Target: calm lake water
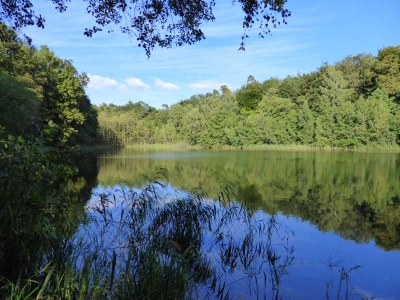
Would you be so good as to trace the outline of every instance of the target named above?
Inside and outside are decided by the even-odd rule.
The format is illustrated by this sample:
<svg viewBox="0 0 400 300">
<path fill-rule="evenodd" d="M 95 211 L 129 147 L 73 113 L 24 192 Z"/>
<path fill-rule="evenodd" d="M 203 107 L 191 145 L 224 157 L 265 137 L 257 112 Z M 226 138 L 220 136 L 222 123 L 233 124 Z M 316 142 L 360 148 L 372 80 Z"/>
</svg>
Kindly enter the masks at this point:
<svg viewBox="0 0 400 300">
<path fill-rule="evenodd" d="M 265 151 L 182 151 L 123 149 L 98 155 L 98 186 L 92 190 L 96 193 L 120 187 L 120 183 L 129 188 L 142 189 L 155 179 L 170 182 L 169 188 L 191 192 L 200 188 L 206 192 L 209 198 L 216 199 L 220 193 L 228 188 L 237 202 L 250 203 L 257 214 L 278 213 L 279 221 L 294 232 L 290 238 L 295 250 L 295 261 L 282 278 L 281 293 L 284 299 L 336 299 L 339 293 L 341 298 L 356 299 L 400 299 L 400 155 L 393 153 L 360 153 Z M 235 299 L 252 299 L 253 296 L 238 293 Z M 160 175 L 160 170 L 167 170 L 167 176 Z"/>
</svg>

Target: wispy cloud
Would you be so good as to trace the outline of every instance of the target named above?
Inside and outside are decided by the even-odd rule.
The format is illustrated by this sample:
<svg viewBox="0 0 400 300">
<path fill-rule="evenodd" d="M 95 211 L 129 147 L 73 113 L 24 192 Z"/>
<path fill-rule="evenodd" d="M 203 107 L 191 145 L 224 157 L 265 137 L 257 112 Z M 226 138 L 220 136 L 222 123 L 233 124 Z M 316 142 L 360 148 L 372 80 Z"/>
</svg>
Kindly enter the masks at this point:
<svg viewBox="0 0 400 300">
<path fill-rule="evenodd" d="M 324 62 L 333 63 L 350 54 L 363 53 L 374 53 L 385 45 L 398 44 L 398 38 L 394 30 L 400 26 L 400 21 L 395 14 L 399 9 L 398 1 L 392 1 L 387 6 L 373 7 L 373 1 L 365 1 L 366 14 L 357 14 L 358 5 L 353 3 L 345 10 L 330 1 L 312 1 L 308 4 L 291 3 L 287 8 L 293 12 L 286 25 L 277 26 L 265 39 L 258 38 L 258 23 L 249 33 L 250 38 L 246 40 L 246 51 L 237 51 L 244 31 L 242 26 L 244 17 L 242 6 L 237 3 L 232 7 L 232 1 L 221 1 L 217 3 L 214 10 L 216 21 L 201 24 L 207 39 L 193 45 L 169 49 L 156 47 L 148 60 L 142 48 L 136 47 L 136 38 L 119 33 L 118 26 L 114 26 L 115 32 L 108 34 L 106 30 L 97 33 L 90 39 L 81 34 L 84 28 L 95 22 L 91 15 L 85 13 L 87 5 L 86 1 L 70 2 L 67 12 L 60 14 L 55 12 L 54 8 L 45 1 L 35 1 L 36 11 L 46 16 L 46 28 L 43 30 L 33 26 L 24 29 L 24 33 L 33 38 L 34 45 L 46 44 L 62 59 L 71 59 L 78 71 L 93 74 L 87 92 L 93 103 L 111 102 L 121 104 L 131 101 L 143 101 L 158 108 L 164 103 L 171 105 L 194 94 L 212 91 L 227 82 L 228 87 L 233 91 L 241 87 L 252 74 L 259 82 L 271 77 L 284 78 L 288 75 L 294 75 L 315 70 Z M 387 18 L 372 28 L 367 25 L 377 13 L 389 14 Z M 361 26 L 354 26 L 355 22 Z"/>
<path fill-rule="evenodd" d="M 200 82 L 196 82 L 189 85 L 190 87 L 191 88 L 195 90 L 210 90 L 215 89 L 219 90 L 222 85 L 227 85 L 226 83 L 222 83 L 209 81 L 204 81 Z"/>
<path fill-rule="evenodd" d="M 150 85 L 149 85 L 145 83 L 141 80 L 137 78 L 131 77 L 130 78 L 126 78 L 125 81 L 128 85 L 132 87 L 145 89 L 149 89 L 151 88 Z"/>
<path fill-rule="evenodd" d="M 119 84 L 118 89 L 119 90 L 124 92 L 128 90 L 128 87 L 124 84 Z"/>
<path fill-rule="evenodd" d="M 160 87 L 161 89 L 170 90 L 179 90 L 179 86 L 178 86 L 174 84 L 169 82 L 165 82 L 160 79 L 156 78 L 155 80 L 156 86 Z"/>
<path fill-rule="evenodd" d="M 88 76 L 90 80 L 88 86 L 89 88 L 100 89 L 113 87 L 117 87 L 118 86 L 118 82 L 115 80 L 108 77 L 103 77 L 99 75 L 94 75 L 88 74 Z"/>
</svg>

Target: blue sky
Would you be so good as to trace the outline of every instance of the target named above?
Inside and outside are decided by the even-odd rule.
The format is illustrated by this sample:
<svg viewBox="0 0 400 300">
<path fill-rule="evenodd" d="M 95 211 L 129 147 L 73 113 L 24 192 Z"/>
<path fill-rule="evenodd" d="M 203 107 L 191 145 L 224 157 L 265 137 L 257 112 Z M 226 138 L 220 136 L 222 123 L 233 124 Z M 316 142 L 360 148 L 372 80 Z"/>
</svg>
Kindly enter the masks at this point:
<svg viewBox="0 0 400 300">
<path fill-rule="evenodd" d="M 378 50 L 391 45 L 400 45 L 400 1 L 396 0 L 338 0 L 334 1 L 314 0 L 302 1 L 288 0 L 287 7 L 292 13 L 287 25 L 281 25 L 263 39 L 258 38 L 256 29 L 252 30 L 246 44 L 246 51 L 238 51 L 243 32 L 240 5 L 231 5 L 232 1 L 217 0 L 215 11 L 216 21 L 204 24 L 202 28 L 207 38 L 198 44 L 168 49 L 155 49 L 149 60 L 142 49 L 137 47 L 135 40 L 118 32 L 117 27 L 114 33 L 99 32 L 89 39 L 83 35 L 84 28 L 94 26 L 93 18 L 85 12 L 84 3 L 71 3 L 67 12 L 61 14 L 55 11 L 50 1 L 34 0 L 36 11 L 46 17 L 46 28 L 42 29 L 32 27 L 26 28 L 22 31 L 30 36 L 37 47 L 45 43 L 62 59 L 71 59 L 78 71 L 89 74 L 91 81 L 86 90 L 93 104 L 110 103 L 123 105 L 130 101 L 134 102 L 143 101 L 159 109 L 162 104 L 172 104 L 196 94 L 210 92 L 225 84 L 233 91 L 245 84 L 248 76 L 252 75 L 259 81 L 274 77 L 283 78 L 289 75 L 314 71 L 325 62 L 332 64 L 350 55 L 361 53 L 377 54 Z"/>
</svg>

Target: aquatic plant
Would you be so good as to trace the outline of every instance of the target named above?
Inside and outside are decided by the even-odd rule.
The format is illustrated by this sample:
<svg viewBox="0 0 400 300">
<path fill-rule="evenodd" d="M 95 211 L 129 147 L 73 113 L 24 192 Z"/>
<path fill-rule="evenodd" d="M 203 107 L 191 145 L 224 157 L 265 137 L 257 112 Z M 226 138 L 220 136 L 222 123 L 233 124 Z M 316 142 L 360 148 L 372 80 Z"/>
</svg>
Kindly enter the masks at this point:
<svg viewBox="0 0 400 300">
<path fill-rule="evenodd" d="M 275 214 L 267 215 L 232 200 L 230 188 L 225 188 L 218 199 L 212 200 L 201 190 L 190 193 L 173 190 L 158 177 L 143 190 L 128 190 L 122 187 L 99 194 L 87 205 L 85 218 L 76 218 L 78 230 L 73 236 L 53 236 L 55 247 L 46 249 L 42 256 L 41 264 L 33 271 L 16 280 L 10 279 L 5 276 L 0 280 L 3 286 L 0 290 L 2 298 L 15 299 L 50 298 L 73 299 L 166 299 L 207 298 L 228 299 L 234 295 L 246 294 L 258 298 L 279 299 L 282 295 L 280 288 L 282 278 L 294 261 L 293 233 L 281 223 Z"/>
<path fill-rule="evenodd" d="M 155 181 L 142 191 L 129 191 L 122 189 L 98 195 L 98 200 L 88 207 L 90 222 L 81 228 L 75 238 L 79 244 L 75 268 L 80 271 L 87 260 L 88 255 L 92 254 L 90 269 L 99 271 L 103 280 L 101 284 L 113 298 L 158 299 L 168 299 L 200 297 L 226 299 L 232 295 L 244 293 L 257 297 L 279 298 L 281 278 L 288 270 L 294 259 L 294 250 L 291 238 L 294 234 L 280 222 L 275 214 L 267 215 L 253 211 L 231 200 L 227 193 L 222 193 L 218 200 L 209 200 L 203 192 L 191 194 L 180 191 L 168 191 L 167 187 L 159 181 Z"/>
</svg>

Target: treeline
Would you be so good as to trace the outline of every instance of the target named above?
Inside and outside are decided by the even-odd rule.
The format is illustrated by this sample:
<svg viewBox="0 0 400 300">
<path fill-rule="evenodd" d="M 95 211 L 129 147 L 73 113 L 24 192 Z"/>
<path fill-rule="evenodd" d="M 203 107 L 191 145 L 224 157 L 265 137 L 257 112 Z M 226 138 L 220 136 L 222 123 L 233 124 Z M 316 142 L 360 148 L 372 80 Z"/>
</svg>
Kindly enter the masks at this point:
<svg viewBox="0 0 400 300">
<path fill-rule="evenodd" d="M 93 108 L 85 92 L 84 87 L 88 82 L 88 78 L 85 73 L 80 74 L 73 65 L 72 61 L 59 58 L 46 46 L 42 46 L 38 49 L 19 37 L 15 31 L 0 23 L 0 132 L 30 139 L 38 138 L 48 146 L 62 147 L 71 146 L 78 144 L 95 142 L 97 133 L 97 113 Z"/>
<path fill-rule="evenodd" d="M 377 56 L 362 54 L 347 57 L 333 65 L 324 64 L 315 72 L 288 77 L 284 79 L 271 78 L 262 82 L 257 81 L 253 76 L 249 76 L 247 83 L 235 92 L 230 91 L 227 86 L 222 86 L 220 91 L 194 96 L 171 106 L 163 105 L 163 109 L 156 109 L 143 102 L 132 103 L 122 106 L 104 104 L 96 107 L 99 115 L 99 133 L 102 143 L 118 145 L 164 143 L 176 143 L 181 142 L 208 147 L 224 145 L 236 146 L 266 144 L 277 145 L 297 144 L 324 147 L 335 147 L 390 146 L 399 144 L 400 98 L 400 46 L 381 49 Z"/>
<path fill-rule="evenodd" d="M 97 114 L 84 91 L 88 79 L 86 75 L 78 73 L 71 61 L 59 58 L 47 47 L 43 46 L 38 49 L 19 37 L 15 31 L 0 23 L 0 219 L 0 286 L 13 285 L 21 291 L 30 289 L 30 282 L 43 282 L 44 278 L 43 266 L 61 260 L 66 239 L 74 234 L 82 220 L 85 211 L 83 205 L 91 195 L 92 188 L 97 185 L 97 175 L 96 160 L 87 155 L 77 164 L 72 163 L 79 157 L 72 157 L 70 151 L 63 151 L 80 144 L 88 144 L 96 141 L 97 129 Z M 12 298 L 14 294 L 1 287 L 0 298 Z M 95 168 L 88 170 L 87 164 Z"/>
</svg>

